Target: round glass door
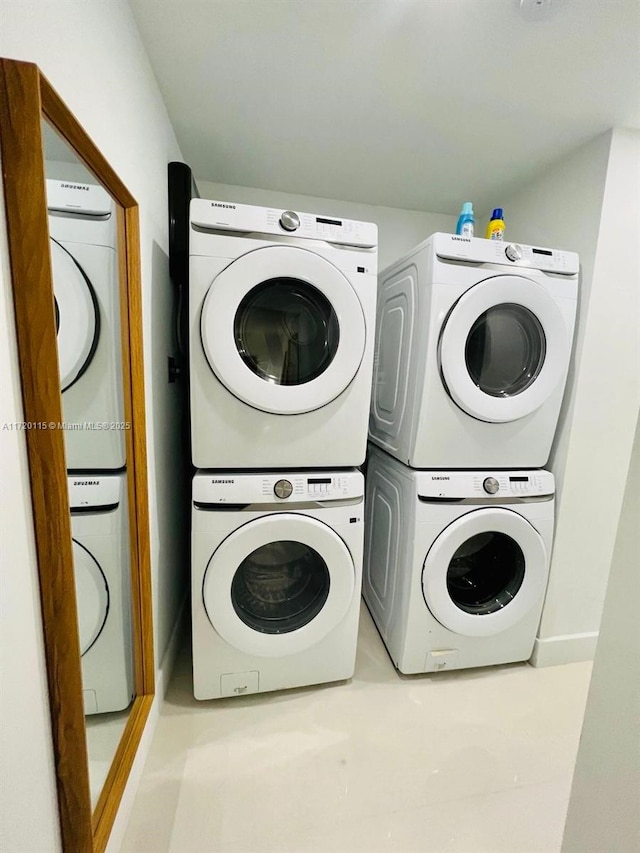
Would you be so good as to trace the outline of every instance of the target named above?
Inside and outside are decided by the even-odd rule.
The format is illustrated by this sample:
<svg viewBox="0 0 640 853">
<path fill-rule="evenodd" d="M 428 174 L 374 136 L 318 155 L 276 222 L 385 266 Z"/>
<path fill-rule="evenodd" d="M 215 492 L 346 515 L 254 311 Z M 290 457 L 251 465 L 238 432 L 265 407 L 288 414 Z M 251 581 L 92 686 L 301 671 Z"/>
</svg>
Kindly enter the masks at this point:
<svg viewBox="0 0 640 853">
<path fill-rule="evenodd" d="M 238 308 L 234 322 L 234 331 L 237 350 L 248 368 L 265 381 L 279 385 L 302 385 L 317 378 L 328 368 L 336 354 L 339 343 L 339 326 L 336 314 L 327 298 L 316 288 L 297 279 L 277 278 L 258 285 L 245 296 Z"/>
<path fill-rule="evenodd" d="M 465 347 L 465 362 L 471 379 L 481 391 L 493 397 L 509 397 L 522 393 L 535 382 L 543 366 L 546 353 L 546 341 L 543 328 L 535 315 L 528 308 L 508 302 L 491 308 L 479 316 L 470 330 Z"/>
<path fill-rule="evenodd" d="M 496 612 L 507 606 L 515 597 L 521 588 L 525 573 L 525 560 L 522 550 L 516 541 L 504 533 L 490 531 L 471 536 L 458 547 L 450 560 L 447 572 L 447 589 L 450 597 L 456 606 L 465 612 L 475 615 L 484 615 Z"/>
<path fill-rule="evenodd" d="M 524 517 L 510 510 L 486 508 L 472 511 L 458 518 L 443 531 L 430 548 L 423 565 L 422 584 L 425 602 L 436 619 L 452 631 L 466 636 L 490 636 L 514 626 L 540 601 L 545 589 L 547 572 L 547 553 L 541 536 Z"/>
<path fill-rule="evenodd" d="M 330 262 L 314 252 L 289 246 L 270 246 L 246 253 L 228 265 L 213 281 L 203 302 L 200 327 L 203 350 L 210 368 L 232 394 L 255 409 L 276 414 L 297 414 L 321 408 L 341 394 L 354 379 L 363 358 L 366 338 L 365 320 L 359 298 L 346 276 Z"/>
<path fill-rule="evenodd" d="M 67 251 L 56 240 L 50 239 L 53 284 L 54 288 L 54 307 L 56 319 L 59 364 L 62 393 L 71 387 L 82 375 L 90 364 L 98 342 L 99 332 L 99 313 L 97 301 L 92 285 L 82 269 Z"/>
<path fill-rule="evenodd" d="M 74 575 L 75 583 L 81 656 L 87 653 L 99 637 L 106 621 L 109 609 L 109 593 L 106 579 L 98 563 L 90 552 L 74 538 L 72 542 Z"/>
<path fill-rule="evenodd" d="M 342 539 L 331 528 L 314 518 L 295 513 L 274 513 L 247 523 L 227 536 L 212 554 L 205 572 L 202 592 L 205 609 L 211 626 L 230 645 L 249 654 L 272 657 L 295 653 L 311 647 L 320 641 L 344 619 L 353 599 L 355 588 L 355 568 L 349 551 Z"/>
<path fill-rule="evenodd" d="M 231 598 L 234 609 L 241 620 L 255 630 L 268 634 L 278 634 L 297 630 L 312 621 L 318 614 L 326 602 L 330 587 L 330 576 L 326 563 L 317 551 L 300 542 L 290 540 L 271 542 L 258 548 L 242 561 L 232 581 Z"/>
<path fill-rule="evenodd" d="M 439 344 L 440 369 L 446 390 L 456 404 L 467 413 L 480 420 L 497 423 L 516 420 L 533 412 L 546 401 L 566 375 L 570 353 L 571 341 L 560 310 L 546 289 L 534 281 L 516 276 L 497 276 L 474 285 L 455 303 L 442 328 Z"/>
</svg>

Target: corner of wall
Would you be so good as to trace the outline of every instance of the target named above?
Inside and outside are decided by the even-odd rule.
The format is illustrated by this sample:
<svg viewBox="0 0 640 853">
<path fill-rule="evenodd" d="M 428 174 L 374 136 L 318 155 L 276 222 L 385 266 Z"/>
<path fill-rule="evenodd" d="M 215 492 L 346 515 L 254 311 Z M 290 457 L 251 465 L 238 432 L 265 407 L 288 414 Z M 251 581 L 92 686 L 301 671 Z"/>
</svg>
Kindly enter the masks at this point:
<svg viewBox="0 0 640 853">
<path fill-rule="evenodd" d="M 640 395 L 633 365 L 637 364 L 639 345 L 637 283 L 640 273 L 634 250 L 639 209 L 637 186 L 632 173 L 638 170 L 638 134 L 624 129 L 612 129 L 582 146 L 505 202 L 510 236 L 519 240 L 578 251 L 581 263 L 580 296 L 573 355 L 556 436 L 549 464 L 557 482 L 556 531 L 549 583 L 533 662 L 540 665 L 586 659 L 592 655 L 597 636 Z M 594 487 L 593 471 L 606 475 L 606 501 L 601 489 Z"/>
</svg>

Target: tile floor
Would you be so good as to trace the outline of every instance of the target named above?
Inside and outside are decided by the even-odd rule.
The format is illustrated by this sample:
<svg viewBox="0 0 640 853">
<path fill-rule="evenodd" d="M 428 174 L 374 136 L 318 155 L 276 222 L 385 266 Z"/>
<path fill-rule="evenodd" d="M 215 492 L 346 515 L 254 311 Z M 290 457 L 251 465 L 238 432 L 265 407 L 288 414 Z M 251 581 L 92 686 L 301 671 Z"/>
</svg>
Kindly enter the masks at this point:
<svg viewBox="0 0 640 853">
<path fill-rule="evenodd" d="M 559 851 L 591 670 L 590 663 L 536 669 L 524 664 L 423 676 L 401 677 L 394 669 L 364 605 L 355 675 L 351 682 L 199 703 L 192 697 L 190 643 L 185 639 L 142 778 L 122 849 L 123 853 L 372 853 L 552 853 Z"/>
</svg>

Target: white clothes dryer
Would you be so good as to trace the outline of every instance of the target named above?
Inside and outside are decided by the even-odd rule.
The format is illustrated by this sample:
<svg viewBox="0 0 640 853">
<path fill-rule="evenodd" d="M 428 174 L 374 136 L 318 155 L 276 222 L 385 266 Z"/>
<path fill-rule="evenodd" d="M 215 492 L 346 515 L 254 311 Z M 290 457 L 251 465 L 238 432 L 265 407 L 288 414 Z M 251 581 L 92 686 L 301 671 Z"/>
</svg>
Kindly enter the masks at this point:
<svg viewBox="0 0 640 853">
<path fill-rule="evenodd" d="M 363 510 L 364 480 L 360 471 L 335 472 L 196 474 L 193 481 L 192 566 L 192 615 L 194 694 L 197 699 L 212 699 L 348 679 L 354 672 L 361 588 L 364 520 Z"/>
<path fill-rule="evenodd" d="M 72 541 L 79 629 L 85 715 L 118 711 L 128 707 L 134 696 L 129 527 L 126 473 L 102 476 L 68 477 L 68 485 L 71 514 Z"/>
<path fill-rule="evenodd" d="M 544 470 L 484 471 L 420 471 L 409 468 L 378 449 L 371 449 L 367 477 L 363 595 L 395 667 L 405 674 L 483 666 L 529 660 L 533 649 L 547 585 L 554 521 L 554 475 Z"/>
<path fill-rule="evenodd" d="M 125 466 L 125 444 L 120 317 L 120 305 L 115 205 L 103 188 L 97 185 L 59 181 L 47 179 L 47 192 L 51 257 L 54 289 L 63 417 L 67 425 L 64 433 L 67 469 L 71 471 L 105 471 L 121 469 Z"/>
<path fill-rule="evenodd" d="M 414 468 L 478 468 L 541 467 L 547 463 L 558 420 L 572 348 L 577 304 L 579 260 L 575 253 L 436 233 L 380 274 L 375 365 L 370 423 L 370 439 L 389 453 Z"/>
<path fill-rule="evenodd" d="M 377 229 L 375 224 L 195 198 L 190 203 L 190 265 L 189 304 L 190 328 L 190 385 L 192 460 L 196 468 L 251 468 L 352 467 L 363 463 L 366 451 L 367 422 L 371 388 L 376 297 Z"/>
</svg>

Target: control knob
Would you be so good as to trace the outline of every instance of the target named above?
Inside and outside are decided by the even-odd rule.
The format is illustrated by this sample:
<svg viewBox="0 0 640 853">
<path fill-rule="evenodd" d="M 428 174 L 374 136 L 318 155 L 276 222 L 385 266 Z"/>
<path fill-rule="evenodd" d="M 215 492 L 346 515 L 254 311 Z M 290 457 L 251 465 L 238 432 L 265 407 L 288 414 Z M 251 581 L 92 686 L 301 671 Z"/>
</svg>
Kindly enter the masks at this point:
<svg viewBox="0 0 640 853">
<path fill-rule="evenodd" d="M 509 244 L 505 249 L 505 254 L 508 260 L 515 262 L 521 259 L 523 255 L 522 249 L 520 245 L 514 244 Z"/>
<path fill-rule="evenodd" d="M 287 231 L 290 232 L 296 231 L 300 225 L 300 220 L 298 214 L 292 211 L 286 211 L 282 213 L 279 221 L 282 228 Z"/>
<path fill-rule="evenodd" d="M 493 495 L 497 493 L 499 489 L 499 484 L 497 480 L 493 477 L 489 477 L 484 480 L 483 485 L 484 490 L 489 494 Z"/>
<path fill-rule="evenodd" d="M 285 479 L 281 479 L 275 483 L 274 490 L 275 495 L 279 498 L 284 499 L 290 497 L 293 491 L 293 487 L 291 482 Z"/>
</svg>

